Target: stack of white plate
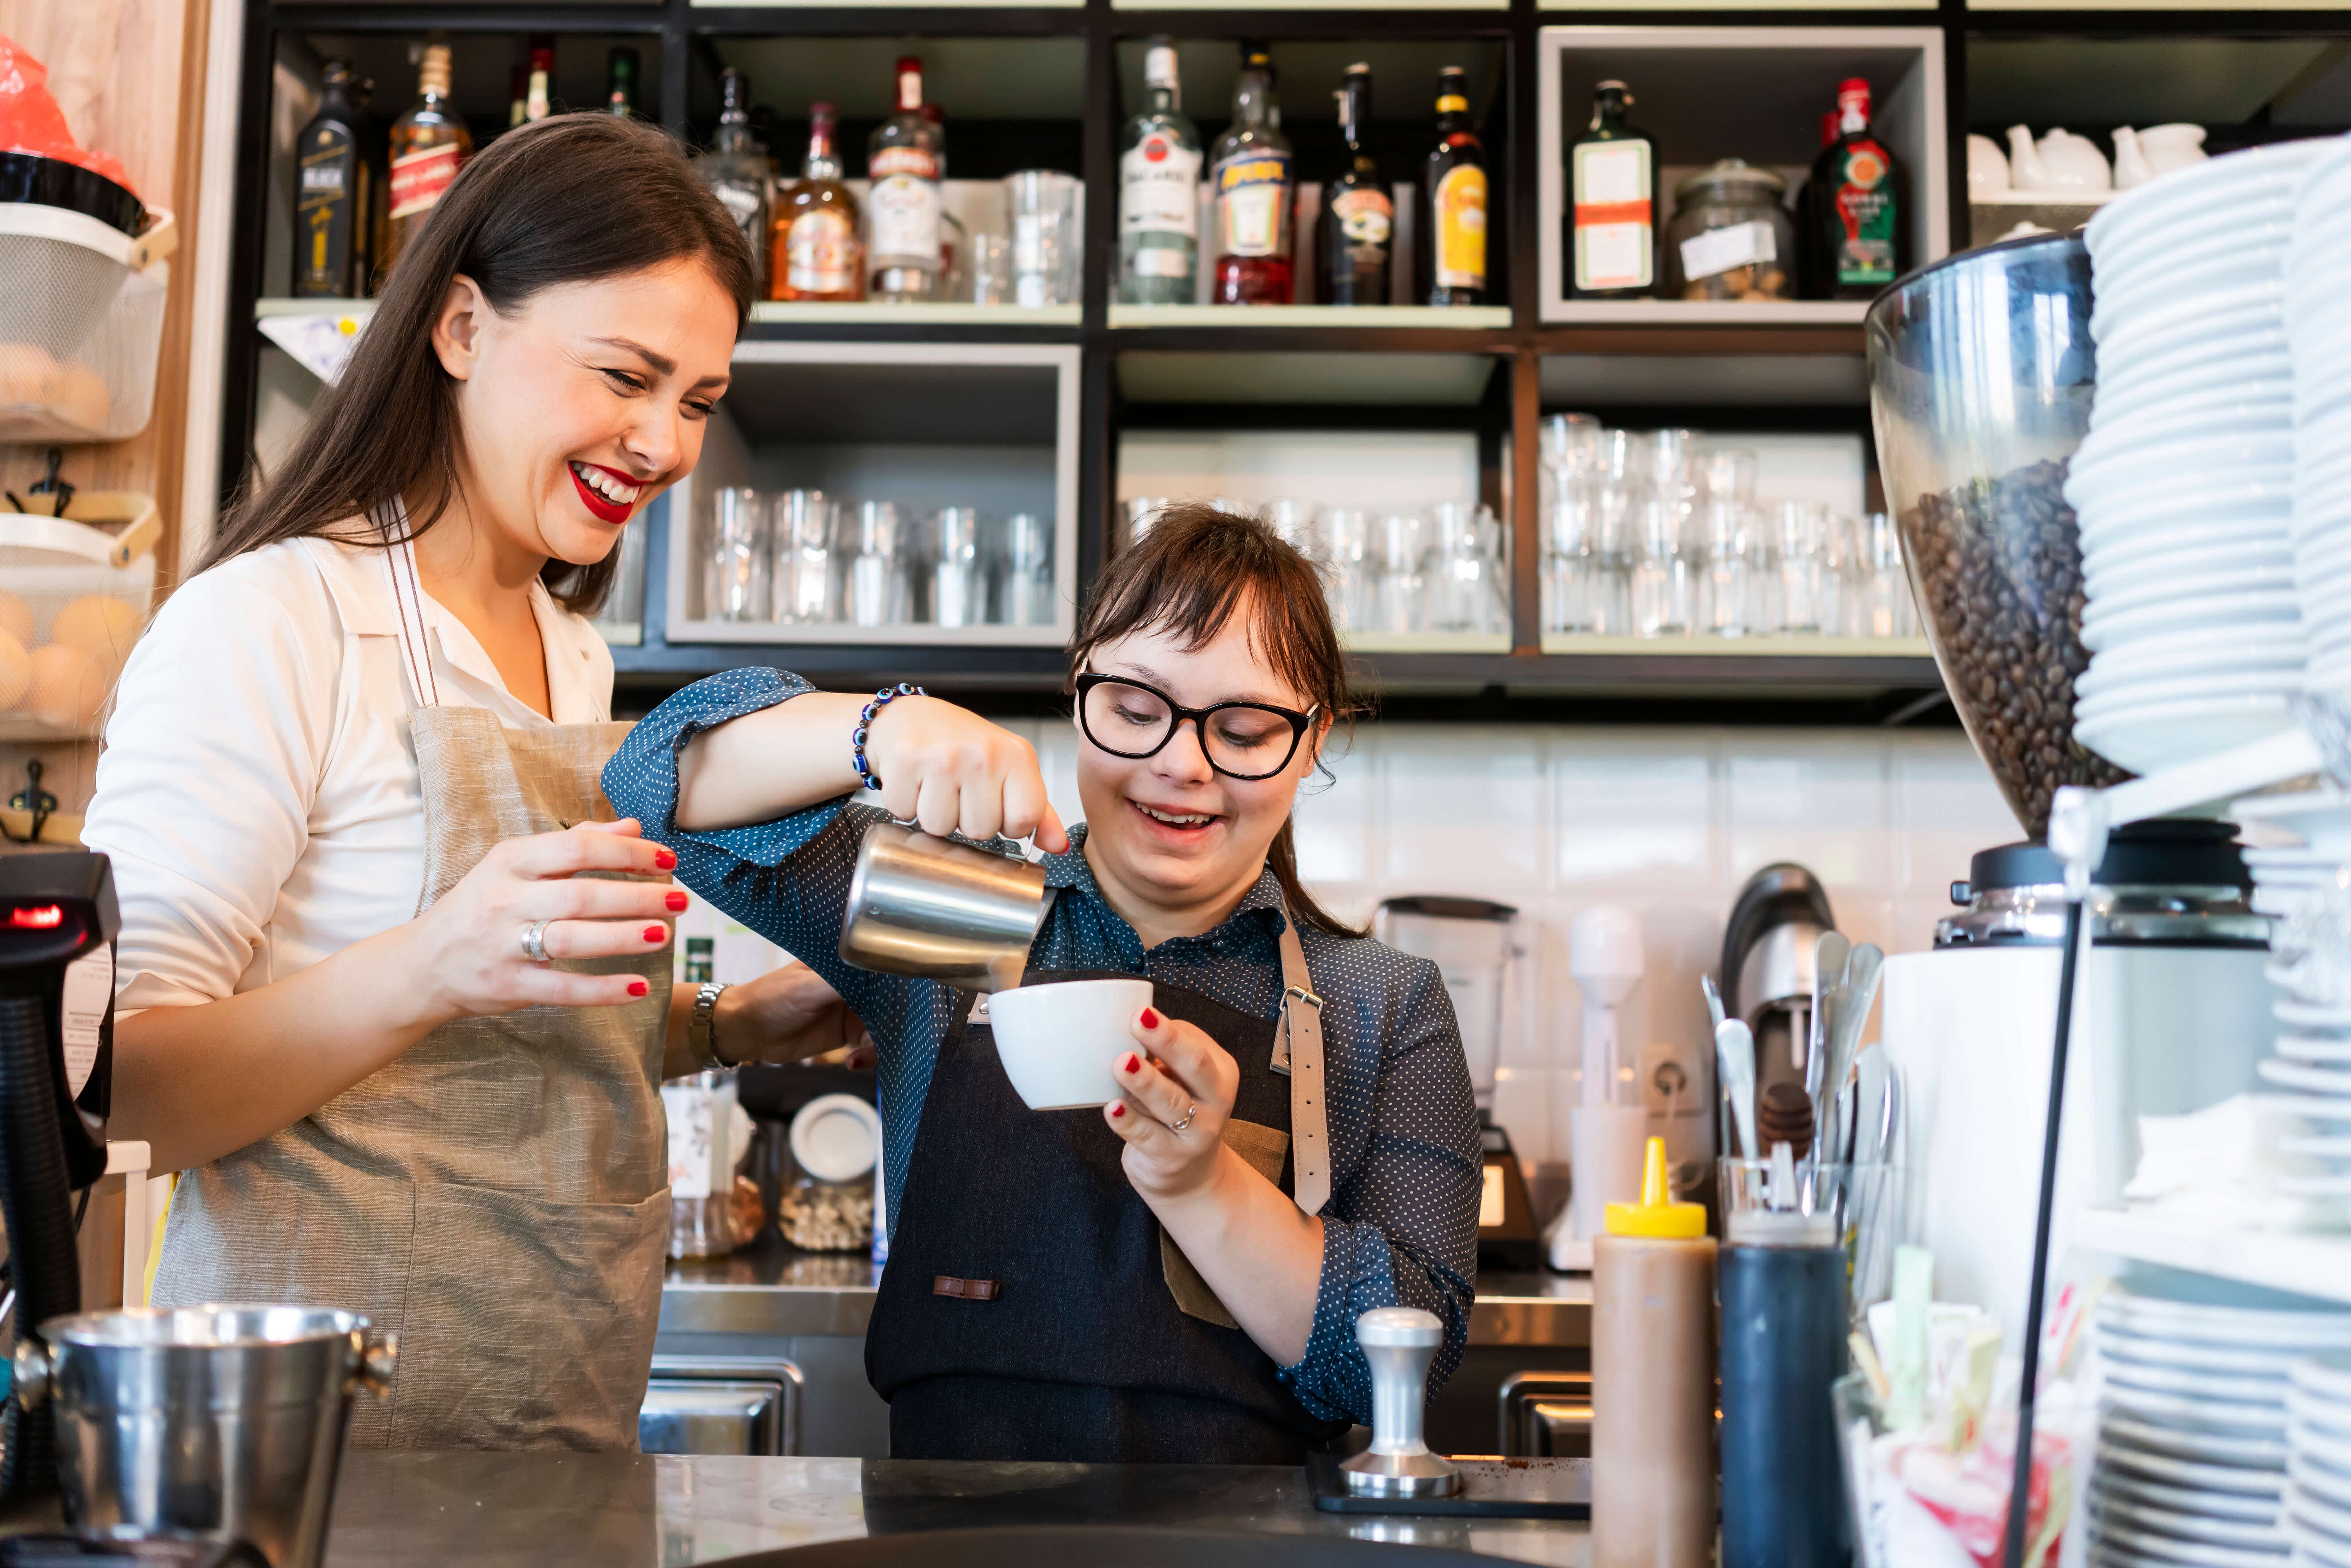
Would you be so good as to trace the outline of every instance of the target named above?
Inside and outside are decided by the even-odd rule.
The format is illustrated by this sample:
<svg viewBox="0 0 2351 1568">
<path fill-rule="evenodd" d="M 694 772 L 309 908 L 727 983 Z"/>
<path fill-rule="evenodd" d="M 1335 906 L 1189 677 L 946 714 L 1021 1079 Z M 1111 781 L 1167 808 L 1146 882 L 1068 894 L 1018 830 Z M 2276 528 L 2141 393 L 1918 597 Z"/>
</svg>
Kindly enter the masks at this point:
<svg viewBox="0 0 2351 1568">
<path fill-rule="evenodd" d="M 2287 1401 L 2287 1475 L 2283 1523 L 2297 1564 L 2314 1568 L 2351 1568 L 2351 1356 L 2338 1354 L 2302 1359 L 2293 1365 Z"/>
<path fill-rule="evenodd" d="M 2293 532 L 2297 582 L 2313 647 L 2306 680 L 2312 689 L 2351 694 L 2351 144 L 2338 138 L 2309 164 L 2298 196 L 2294 234 L 2285 263 L 2285 310 L 2294 326 L 2291 354 L 2295 398 L 2296 467 Z"/>
<path fill-rule="evenodd" d="M 2282 1027 L 2271 1056 L 2255 1066 L 2269 1090 L 2262 1108 L 2300 1118 L 2298 1130 L 2279 1139 L 2276 1149 L 2300 1169 L 2273 1178 L 2281 1196 L 2329 1200 L 2351 1215 L 2351 1008 L 2348 998 L 2314 966 L 2281 960 L 2266 971 L 2283 993 L 2273 1009 Z M 2244 852 L 2254 883 L 2252 906 L 2281 922 L 2273 938 L 2293 946 L 2297 925 L 2320 915 L 2351 881 L 2351 796 L 2332 789 L 2255 798 L 2235 801 L 2229 814 L 2266 841 Z M 2336 963 L 2351 964 L 2347 952 Z"/>
<path fill-rule="evenodd" d="M 2077 688 L 2075 737 L 2113 762 L 2142 772 L 2208 755 L 2287 728 L 2309 650 L 2296 584 L 2292 538 L 2294 387 L 2286 326 L 2284 266 L 2302 172 L 2326 141 L 2291 142 L 2217 158 L 2121 195 L 2089 224 L 2098 381 L 2088 434 L 2072 459 L 2064 494 L 2078 516 L 2087 598 L 2082 639 L 2094 656 Z"/>
<path fill-rule="evenodd" d="M 2287 1481 L 2287 1404 L 2290 1369 L 2313 1352 L 2351 1349 L 2351 1314 L 2218 1304 L 2147 1286 L 2109 1291 L 2096 1308 L 2096 1343 L 2104 1377 L 2097 1457 L 2090 1489 L 2093 1561 L 2102 1568 L 2287 1568 L 2290 1544 L 2280 1513 Z"/>
</svg>

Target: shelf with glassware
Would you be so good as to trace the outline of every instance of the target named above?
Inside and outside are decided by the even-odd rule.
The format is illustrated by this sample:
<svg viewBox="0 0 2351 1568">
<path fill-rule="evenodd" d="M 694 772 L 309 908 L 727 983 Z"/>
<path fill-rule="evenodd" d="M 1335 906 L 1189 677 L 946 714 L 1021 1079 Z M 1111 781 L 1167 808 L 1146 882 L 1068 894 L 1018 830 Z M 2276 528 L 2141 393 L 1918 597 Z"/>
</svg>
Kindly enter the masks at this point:
<svg viewBox="0 0 2351 1568">
<path fill-rule="evenodd" d="M 1900 274 L 1948 253 L 1949 214 L 1943 30 L 1933 26 L 1542 26 L 1537 36 L 1539 319 L 1550 326 L 1855 329 L 1870 297 Z"/>
<path fill-rule="evenodd" d="M 1067 345 L 746 342 L 737 347 L 729 396 L 709 423 L 700 465 L 669 494 L 664 638 L 672 643 L 819 643 L 1056 647 L 1068 641 L 1076 601 L 1079 350 Z"/>
</svg>

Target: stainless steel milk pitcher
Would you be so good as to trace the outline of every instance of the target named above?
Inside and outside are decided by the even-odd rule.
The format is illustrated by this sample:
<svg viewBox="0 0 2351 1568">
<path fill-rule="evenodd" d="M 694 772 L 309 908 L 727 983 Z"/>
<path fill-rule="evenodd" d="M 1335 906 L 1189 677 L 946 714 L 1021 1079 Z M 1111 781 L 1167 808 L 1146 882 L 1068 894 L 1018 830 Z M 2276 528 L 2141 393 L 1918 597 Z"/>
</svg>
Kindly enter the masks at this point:
<svg viewBox="0 0 2351 1568">
<path fill-rule="evenodd" d="M 939 980 L 962 988 L 991 993 L 1018 985 L 1046 908 L 1044 871 L 1023 857 L 1016 841 L 1000 836 L 983 846 L 966 839 L 939 837 L 897 822 L 877 822 L 864 832 L 858 852 L 838 950 L 843 961 L 869 970 Z"/>
</svg>

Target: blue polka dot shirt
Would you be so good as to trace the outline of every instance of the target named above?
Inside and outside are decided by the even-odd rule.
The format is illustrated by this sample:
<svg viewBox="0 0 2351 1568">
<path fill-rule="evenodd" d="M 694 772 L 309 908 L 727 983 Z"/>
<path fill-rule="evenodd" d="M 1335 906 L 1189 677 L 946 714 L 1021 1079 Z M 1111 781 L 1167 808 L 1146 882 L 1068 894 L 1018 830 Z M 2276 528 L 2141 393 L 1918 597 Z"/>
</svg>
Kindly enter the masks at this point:
<svg viewBox="0 0 2351 1568">
<path fill-rule="evenodd" d="M 1371 1421 L 1370 1378 L 1353 1328 L 1363 1311 L 1401 1304 L 1430 1310 L 1446 1330 L 1429 1380 L 1433 1394 L 1461 1359 L 1473 1295 L 1482 1159 L 1474 1102 L 1452 1003 L 1437 967 L 1368 939 L 1335 936 L 1305 925 L 1300 940 L 1323 1009 L 1332 1196 L 1323 1211 L 1324 1253 L 1313 1326 L 1304 1357 L 1279 1372 L 1285 1385 L 1318 1418 Z M 880 810 L 843 798 L 766 823 L 703 833 L 674 827 L 677 752 L 695 733 L 814 689 L 795 674 L 749 667 L 708 677 L 675 694 L 639 723 L 603 773 L 611 804 L 678 854 L 677 876 L 691 889 L 811 966 L 841 993 L 875 1038 L 889 1215 L 894 1222 L 938 1048 L 952 1021 L 953 992 L 940 983 L 872 973 L 842 963 L 836 952 L 858 841 Z M 1226 922 L 1202 936 L 1166 940 L 1146 951 L 1134 929 L 1105 902 L 1081 853 L 1082 824 L 1068 853 L 1045 857 L 1048 884 L 1061 889 L 1031 951 L 1037 967 L 1120 971 L 1186 988 L 1270 1021 L 1278 1016 L 1281 988 L 1278 941 L 1285 918 L 1277 879 L 1268 871 Z"/>
</svg>

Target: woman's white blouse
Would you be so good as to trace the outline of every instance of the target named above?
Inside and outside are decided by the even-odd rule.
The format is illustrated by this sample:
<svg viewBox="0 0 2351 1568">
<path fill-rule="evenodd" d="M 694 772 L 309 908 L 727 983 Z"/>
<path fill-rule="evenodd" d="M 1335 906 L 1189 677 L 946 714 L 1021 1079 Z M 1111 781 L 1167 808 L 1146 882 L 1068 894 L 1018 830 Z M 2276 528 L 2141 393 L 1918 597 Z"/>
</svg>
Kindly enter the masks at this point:
<svg viewBox="0 0 2351 1568">
<path fill-rule="evenodd" d="M 122 1010 L 212 1001 L 281 979 L 416 915 L 424 863 L 421 786 L 407 716 L 418 703 L 401 655 L 397 613 L 384 552 L 311 537 L 266 546 L 197 575 L 172 593 L 131 655 L 118 688 L 82 840 L 110 856 L 123 919 L 118 954 L 118 1005 Z M 610 652 L 587 621 L 560 608 L 536 581 L 531 598 L 545 650 L 552 720 L 509 695 L 486 650 L 456 617 L 427 597 L 425 642 L 443 702 L 486 706 L 515 728 L 609 719 L 613 668 Z"/>
</svg>

